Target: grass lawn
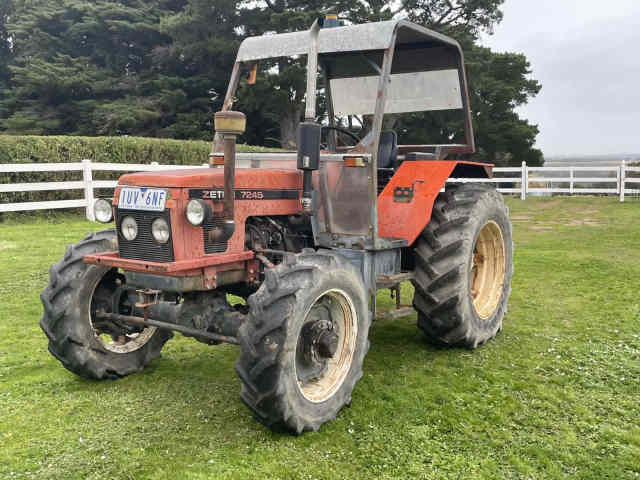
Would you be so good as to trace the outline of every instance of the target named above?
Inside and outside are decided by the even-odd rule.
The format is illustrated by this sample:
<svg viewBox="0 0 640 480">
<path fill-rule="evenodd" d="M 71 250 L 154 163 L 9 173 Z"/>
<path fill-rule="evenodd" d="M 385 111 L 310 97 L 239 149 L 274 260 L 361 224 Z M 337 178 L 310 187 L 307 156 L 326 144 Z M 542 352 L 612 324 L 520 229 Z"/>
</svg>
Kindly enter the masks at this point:
<svg viewBox="0 0 640 480">
<path fill-rule="evenodd" d="M 98 227 L 75 217 L 63 216 L 49 222 L 34 220 L 0 222 L 0 479 L 9 478 L 230 478 L 332 479 L 337 478 L 639 478 L 640 469 L 640 201 L 621 204 L 614 198 L 527 199 L 509 200 L 515 231 L 515 277 L 504 329 L 493 342 L 474 351 L 430 347 L 417 328 L 415 317 L 376 321 L 371 332 L 371 349 L 365 362 L 365 374 L 353 394 L 353 404 L 318 432 L 297 437 L 275 434 L 253 420 L 239 398 L 240 384 L 233 369 L 237 348 L 229 345 L 209 347 L 178 335 L 168 343 L 161 358 L 143 372 L 118 381 L 94 382 L 75 377 L 47 353 L 47 341 L 38 324 L 41 315 L 40 292 L 48 281 L 48 267 L 63 255 L 64 248 Z M 408 285 L 403 290 L 409 302 L 411 293 Z M 380 294 L 381 303 L 389 303 L 386 295 Z"/>
</svg>

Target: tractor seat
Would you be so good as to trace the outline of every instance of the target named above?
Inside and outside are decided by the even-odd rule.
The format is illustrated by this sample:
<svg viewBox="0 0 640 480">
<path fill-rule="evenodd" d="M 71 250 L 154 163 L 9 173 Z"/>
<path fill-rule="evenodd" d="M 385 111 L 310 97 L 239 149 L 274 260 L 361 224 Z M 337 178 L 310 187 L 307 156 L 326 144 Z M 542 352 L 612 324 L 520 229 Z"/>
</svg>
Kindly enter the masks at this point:
<svg viewBox="0 0 640 480">
<path fill-rule="evenodd" d="M 394 168 L 398 153 L 397 136 L 396 131 L 389 130 L 381 132 L 378 153 L 378 169 Z"/>
<path fill-rule="evenodd" d="M 397 135 L 395 131 L 381 131 L 378 154 L 378 193 L 379 195 L 394 175 L 398 151 L 397 140 Z"/>
</svg>

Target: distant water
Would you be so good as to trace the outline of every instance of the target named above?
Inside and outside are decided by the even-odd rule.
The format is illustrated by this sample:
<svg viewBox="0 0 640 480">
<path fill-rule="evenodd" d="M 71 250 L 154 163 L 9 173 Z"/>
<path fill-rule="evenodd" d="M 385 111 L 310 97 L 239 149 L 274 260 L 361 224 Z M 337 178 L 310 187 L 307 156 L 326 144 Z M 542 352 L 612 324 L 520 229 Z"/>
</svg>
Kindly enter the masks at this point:
<svg viewBox="0 0 640 480">
<path fill-rule="evenodd" d="M 572 156 L 568 155 L 564 156 L 551 156 L 545 157 L 545 161 L 544 166 L 564 167 L 565 166 L 619 166 L 623 159 L 627 165 L 634 163 L 640 163 L 640 154 L 618 154 L 616 155 L 604 155 Z"/>
</svg>

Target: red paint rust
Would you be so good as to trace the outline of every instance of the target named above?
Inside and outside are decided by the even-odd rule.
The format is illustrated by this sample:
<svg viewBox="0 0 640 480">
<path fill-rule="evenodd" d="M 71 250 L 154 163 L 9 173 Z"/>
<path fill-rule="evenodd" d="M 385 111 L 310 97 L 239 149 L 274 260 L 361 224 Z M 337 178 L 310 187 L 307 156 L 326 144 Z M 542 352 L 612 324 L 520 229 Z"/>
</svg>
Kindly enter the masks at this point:
<svg viewBox="0 0 640 480">
<path fill-rule="evenodd" d="M 106 252 L 101 254 L 84 256 L 84 263 L 103 265 L 113 267 L 119 267 L 131 271 L 164 274 L 175 276 L 190 276 L 204 268 L 254 259 L 254 251 L 242 251 L 244 252 L 221 254 L 207 255 L 201 258 L 164 263 L 141 261 L 128 259 L 124 259 L 118 256 L 118 252 Z"/>
</svg>

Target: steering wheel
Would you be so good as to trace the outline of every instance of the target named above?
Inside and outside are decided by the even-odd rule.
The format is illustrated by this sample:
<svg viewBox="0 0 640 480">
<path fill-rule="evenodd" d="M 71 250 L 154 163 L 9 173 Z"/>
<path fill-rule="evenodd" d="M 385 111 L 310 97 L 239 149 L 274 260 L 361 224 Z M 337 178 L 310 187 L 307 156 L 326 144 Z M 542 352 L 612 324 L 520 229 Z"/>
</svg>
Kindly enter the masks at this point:
<svg viewBox="0 0 640 480">
<path fill-rule="evenodd" d="M 338 132 L 342 133 L 350 137 L 354 140 L 356 144 L 360 142 L 360 138 L 359 137 L 348 130 L 340 127 L 332 126 L 328 126 L 323 125 L 321 130 L 334 130 Z"/>
</svg>

